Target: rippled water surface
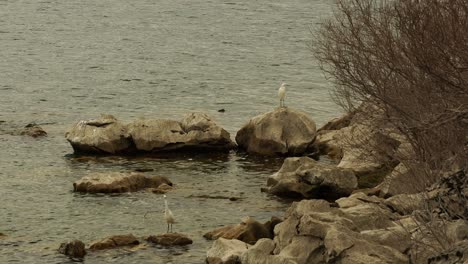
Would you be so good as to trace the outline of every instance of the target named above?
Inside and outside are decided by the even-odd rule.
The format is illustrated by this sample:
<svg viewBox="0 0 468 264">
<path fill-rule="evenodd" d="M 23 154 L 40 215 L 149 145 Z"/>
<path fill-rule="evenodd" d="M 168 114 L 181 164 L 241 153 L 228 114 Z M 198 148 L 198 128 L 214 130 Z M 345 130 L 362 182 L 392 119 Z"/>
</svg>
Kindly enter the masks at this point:
<svg viewBox="0 0 468 264">
<path fill-rule="evenodd" d="M 164 232 L 166 227 L 162 215 L 163 206 L 161 195 L 145 192 L 116 195 L 85 195 L 72 193 L 72 183 L 87 174 L 99 171 L 132 171 L 138 169 L 151 170 L 146 175 L 167 175 L 176 185 L 176 189 L 168 194 L 170 206 L 178 222 L 174 227 L 175 231 L 187 233 L 195 243 L 185 248 L 164 249 L 153 246 L 133 252 L 128 250 L 114 250 L 91 254 L 84 259 L 86 263 L 201 263 L 211 243 L 201 238 L 204 233 L 222 225 L 238 223 L 243 216 L 252 216 L 263 222 L 274 215 L 281 216 L 290 203 L 260 192 L 268 176 L 281 166 L 282 160 L 247 157 L 233 152 L 225 155 L 209 156 L 204 155 L 154 158 L 129 158 L 107 157 L 79 159 L 72 156 L 72 150 L 62 134 L 77 120 L 96 117 L 101 113 L 109 113 L 126 122 L 136 118 L 166 118 L 181 119 L 186 112 L 197 111 L 206 112 L 233 135 L 249 118 L 278 106 L 276 92 L 282 79 L 289 84 L 286 102 L 288 106 L 304 110 L 320 125 L 340 113 L 329 97 L 329 85 L 322 76 L 308 48 L 308 42 L 315 37 L 311 33 L 323 17 L 330 13 L 330 0 L 253 1 L 102 0 L 64 1 L 1 0 L 0 5 L 0 131 L 8 131 L 32 122 L 40 124 L 49 134 L 48 138 L 36 139 L 0 133 L 0 232 L 7 235 L 0 243 L 0 263 L 70 263 L 69 259 L 55 252 L 60 243 L 75 238 L 87 243 L 110 235 L 132 233 L 139 237 Z M 202 195 L 219 195 L 241 197 L 238 201 L 197 198 Z M 152 210 L 146 219 L 142 215 Z"/>
</svg>

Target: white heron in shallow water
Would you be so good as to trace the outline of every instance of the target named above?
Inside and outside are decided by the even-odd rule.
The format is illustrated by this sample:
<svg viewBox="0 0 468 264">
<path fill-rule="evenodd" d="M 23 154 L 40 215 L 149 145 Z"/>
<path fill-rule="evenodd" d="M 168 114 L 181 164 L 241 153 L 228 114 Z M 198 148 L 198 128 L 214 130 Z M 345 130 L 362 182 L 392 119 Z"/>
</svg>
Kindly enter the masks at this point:
<svg viewBox="0 0 468 264">
<path fill-rule="evenodd" d="M 283 81 L 278 91 L 278 95 L 280 102 L 280 107 L 284 107 L 285 106 L 284 101 L 286 93 L 286 83 Z"/>
<path fill-rule="evenodd" d="M 175 222 L 175 219 L 173 214 L 171 210 L 168 208 L 167 197 L 168 196 L 164 195 L 164 205 L 165 203 L 164 217 L 167 224 L 167 231 L 169 234 L 169 229 L 172 233 L 172 226 Z"/>
</svg>

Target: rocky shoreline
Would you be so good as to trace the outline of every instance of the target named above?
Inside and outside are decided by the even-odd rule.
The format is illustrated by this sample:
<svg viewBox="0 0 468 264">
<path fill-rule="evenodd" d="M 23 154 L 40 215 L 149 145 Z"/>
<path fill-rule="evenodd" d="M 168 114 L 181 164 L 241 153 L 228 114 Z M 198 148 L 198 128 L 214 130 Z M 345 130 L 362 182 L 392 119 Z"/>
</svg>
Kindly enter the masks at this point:
<svg viewBox="0 0 468 264">
<path fill-rule="evenodd" d="M 221 227 L 206 233 L 203 237 L 214 241 L 207 253 L 206 262 L 210 264 L 309 263 L 463 263 L 468 260 L 468 182 L 465 169 L 448 171 L 428 189 L 415 188 L 411 172 L 401 161 L 390 158 L 411 154 L 411 146 L 392 128 L 357 113 L 351 113 L 331 121 L 317 130 L 314 121 L 303 112 L 289 108 L 279 108 L 255 117 L 237 132 L 234 143 L 229 133 L 205 114 L 189 113 L 180 121 L 160 119 L 138 120 L 125 124 L 109 114 L 96 119 L 79 121 L 64 135 L 78 156 L 115 155 L 142 155 L 164 153 L 224 153 L 234 150 L 252 155 L 285 157 L 282 167 L 268 178 L 261 191 L 283 198 L 295 200 L 282 218 L 274 218 L 263 224 L 248 216 L 239 224 Z M 90 173 L 73 184 L 73 191 L 88 193 L 119 193 L 146 190 L 159 194 L 171 191 L 175 184 L 163 176 L 149 176 L 141 172 L 110 172 Z M 88 248 L 79 240 L 63 243 L 58 251 L 73 258 L 82 258 L 91 251 L 127 247 L 136 250 L 143 248 L 139 239 L 130 234 L 113 236 L 90 244 Z M 184 234 L 168 233 L 147 237 L 141 240 L 165 246 L 189 245 L 193 241 Z M 208 196 L 207 198 L 237 201 L 240 197 Z M 20 135 L 46 135 L 46 131 L 38 133 L 16 133 Z M 24 131 L 40 131 L 37 126 L 28 126 Z"/>
</svg>

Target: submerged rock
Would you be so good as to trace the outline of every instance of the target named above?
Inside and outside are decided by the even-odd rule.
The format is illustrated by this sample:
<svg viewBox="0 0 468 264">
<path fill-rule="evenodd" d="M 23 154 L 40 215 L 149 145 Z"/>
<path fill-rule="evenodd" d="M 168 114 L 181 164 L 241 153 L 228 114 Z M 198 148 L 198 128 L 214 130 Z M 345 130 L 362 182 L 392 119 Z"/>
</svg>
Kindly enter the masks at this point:
<svg viewBox="0 0 468 264">
<path fill-rule="evenodd" d="M 165 246 L 181 246 L 191 244 L 193 243 L 192 239 L 191 239 L 187 236 L 183 234 L 177 233 L 166 233 L 164 234 L 163 234 L 152 236 L 147 237 L 146 240 L 153 243 Z"/>
<path fill-rule="evenodd" d="M 33 123 L 26 125 L 20 132 L 19 131 L 20 135 L 30 136 L 34 138 L 47 136 L 47 133 L 39 126 Z"/>
<path fill-rule="evenodd" d="M 272 216 L 272 220 L 267 222 L 263 224 L 250 217 L 246 217 L 240 224 L 232 225 L 221 227 L 204 234 L 204 238 L 212 240 L 220 238 L 231 239 L 235 239 L 251 244 L 255 244 L 256 241 L 262 238 L 273 238 L 274 234 L 273 233 L 274 226 L 282 221 Z"/>
<path fill-rule="evenodd" d="M 211 264 L 237 264 L 241 263 L 240 260 L 241 255 L 246 251 L 249 246 L 248 244 L 239 240 L 233 239 L 230 240 L 222 238 L 219 238 L 213 243 L 212 247 L 208 250 L 207 254 L 206 263 Z"/>
<path fill-rule="evenodd" d="M 85 245 L 82 241 L 78 240 L 74 240 L 64 243 L 62 243 L 58 249 L 59 253 L 66 255 L 73 258 L 83 258 L 86 254 Z"/>
<path fill-rule="evenodd" d="M 133 172 L 128 173 L 120 172 L 109 172 L 107 173 L 96 173 L 88 175 L 73 183 L 74 191 L 76 192 L 99 193 L 119 193 L 137 191 L 146 188 L 157 188 L 164 184 L 172 186 L 172 183 L 166 177 L 160 176 L 148 177 L 141 173 Z"/>
<path fill-rule="evenodd" d="M 128 234 L 126 235 L 117 235 L 105 238 L 105 239 L 99 241 L 93 242 L 90 246 L 90 250 L 100 250 L 116 248 L 126 246 L 132 246 L 137 245 L 140 243 L 137 238 L 133 235 L 132 234 Z"/>
<path fill-rule="evenodd" d="M 236 133 L 236 141 L 240 148 L 245 149 L 247 152 L 262 155 L 287 155 L 291 156 L 304 154 L 308 151 L 316 136 L 316 127 L 315 122 L 304 113 L 300 111 L 289 108 L 278 108 L 273 111 L 257 116 L 253 118 Z"/>
<path fill-rule="evenodd" d="M 275 195 L 296 197 L 313 198 L 323 198 L 328 199 L 333 198 L 337 198 L 348 195 L 357 188 L 357 179 L 352 170 L 339 168 L 335 166 L 323 164 L 307 157 L 295 158 L 287 158 L 279 171 L 268 178 L 267 184 L 269 187 L 267 191 Z"/>
<path fill-rule="evenodd" d="M 111 115 L 103 115 L 98 119 L 78 121 L 65 135 L 66 139 L 72 146 L 76 154 L 77 153 L 87 153 L 110 154 L 118 154 L 127 152 L 132 144 L 128 134 L 126 126 Z"/>
</svg>

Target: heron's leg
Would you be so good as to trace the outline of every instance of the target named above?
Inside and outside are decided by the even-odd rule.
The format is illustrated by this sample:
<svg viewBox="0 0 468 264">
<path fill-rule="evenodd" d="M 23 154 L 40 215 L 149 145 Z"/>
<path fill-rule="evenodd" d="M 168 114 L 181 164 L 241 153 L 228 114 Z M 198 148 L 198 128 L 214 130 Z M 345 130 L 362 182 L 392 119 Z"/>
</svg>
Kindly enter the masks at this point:
<svg viewBox="0 0 468 264">
<path fill-rule="evenodd" d="M 169 226 L 170 224 L 168 222 L 167 227 L 167 233 L 169 233 Z"/>
<path fill-rule="evenodd" d="M 173 232 L 172 229 L 173 224 L 170 224 L 170 228 L 171 234 Z"/>
</svg>

